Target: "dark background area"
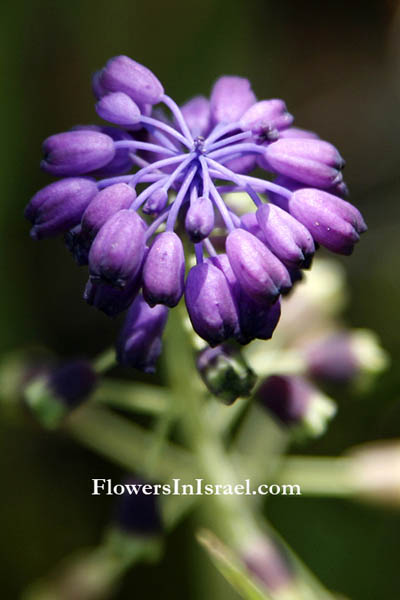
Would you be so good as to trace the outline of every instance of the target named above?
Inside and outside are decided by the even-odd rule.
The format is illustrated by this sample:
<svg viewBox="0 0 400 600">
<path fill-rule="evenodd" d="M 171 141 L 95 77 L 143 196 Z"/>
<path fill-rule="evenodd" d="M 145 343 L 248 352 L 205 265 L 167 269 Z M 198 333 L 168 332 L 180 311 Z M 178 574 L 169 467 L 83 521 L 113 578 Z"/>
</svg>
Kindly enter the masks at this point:
<svg viewBox="0 0 400 600">
<path fill-rule="evenodd" d="M 0 301 L 1 351 L 40 343 L 62 356 L 93 355 L 113 341 L 118 324 L 86 306 L 81 297 L 86 275 L 77 268 L 60 240 L 32 242 L 22 212 L 31 195 L 49 180 L 38 168 L 41 142 L 47 136 L 78 123 L 96 122 L 90 83 L 91 73 L 113 55 L 124 53 L 153 69 L 167 90 L 179 103 L 199 93 L 207 94 L 220 74 L 236 74 L 250 78 L 258 98 L 284 97 L 299 126 L 314 130 L 337 146 L 347 162 L 345 174 L 352 200 L 364 214 L 370 230 L 352 257 L 345 260 L 351 298 L 346 317 L 351 326 L 375 329 L 392 358 L 392 366 L 368 397 L 358 398 L 349 395 L 339 398 L 340 412 L 326 436 L 306 449 L 310 453 L 337 454 L 358 442 L 400 435 L 399 355 L 400 255 L 400 140 L 400 5 L 393 0 L 316 2 L 218 0 L 153 2 L 24 0 L 4 3 L 0 9 L 0 33 L 2 166 L 0 212 L 0 266 L 2 271 Z M 32 425 L 4 422 L 0 426 L 1 509 L 0 586 L 2 598 L 15 599 L 26 584 L 48 571 L 63 557 L 81 546 L 97 543 L 112 508 L 109 499 L 90 497 L 91 477 L 119 477 L 119 470 L 70 442 Z M 399 598 L 400 514 L 336 500 L 273 498 L 268 505 L 270 518 L 292 546 L 326 585 L 356 600 L 375 600 Z M 166 558 L 158 568 L 140 568 L 127 578 L 117 599 L 127 599 L 143 591 L 148 598 L 195 598 L 193 588 L 199 575 L 193 565 L 200 560 L 200 550 L 186 551 L 191 541 L 190 524 L 184 522 L 168 543 Z"/>
</svg>

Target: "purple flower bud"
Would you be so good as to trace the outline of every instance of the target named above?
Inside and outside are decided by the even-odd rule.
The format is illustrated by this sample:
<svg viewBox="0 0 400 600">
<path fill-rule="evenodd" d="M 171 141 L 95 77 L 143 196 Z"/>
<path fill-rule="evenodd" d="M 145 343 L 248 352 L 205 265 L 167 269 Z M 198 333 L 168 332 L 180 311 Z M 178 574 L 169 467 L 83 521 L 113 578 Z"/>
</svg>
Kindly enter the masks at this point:
<svg viewBox="0 0 400 600">
<path fill-rule="evenodd" d="M 34 195 L 25 210 L 25 216 L 33 225 L 31 232 L 31 236 L 35 239 L 40 239 L 57 235 L 66 231 L 78 224 L 87 206 L 98 191 L 96 183 L 92 180 L 87 178 L 66 178 L 53 183 L 45 187 Z"/>
<path fill-rule="evenodd" d="M 196 365 L 203 381 L 211 393 L 219 397 L 227 404 L 232 404 L 237 398 L 249 396 L 254 386 L 257 377 L 244 360 L 239 350 L 232 345 L 224 344 L 213 348 L 207 347 L 199 353 L 196 361 Z"/>
<path fill-rule="evenodd" d="M 209 134 L 211 127 L 211 119 L 210 102 L 204 96 L 197 96 L 181 106 L 181 111 L 191 132 L 194 137 L 202 136 L 204 137 Z"/>
<path fill-rule="evenodd" d="M 133 188 L 124 183 L 118 183 L 107 187 L 102 190 L 93 198 L 83 215 L 81 223 L 82 233 L 88 240 L 92 241 L 102 226 L 107 222 L 109 218 L 122 209 L 128 209 L 136 198 L 136 194 Z"/>
<path fill-rule="evenodd" d="M 165 327 L 168 315 L 168 308 L 161 305 L 151 308 L 140 294 L 132 304 L 129 310 L 123 327 L 117 342 L 117 357 L 120 364 L 138 369 L 148 373 L 154 372 L 156 362 L 161 352 L 162 346 L 161 336 Z"/>
<path fill-rule="evenodd" d="M 213 87 L 210 100 L 212 120 L 214 124 L 219 123 L 233 123 L 239 121 L 243 114 L 250 106 L 256 102 L 256 98 L 251 88 L 250 82 L 244 78 L 233 76 L 223 76 L 217 80 Z"/>
<path fill-rule="evenodd" d="M 240 326 L 235 336 L 236 339 L 239 343 L 244 345 L 257 338 L 266 340 L 271 338 L 279 320 L 281 312 L 279 300 L 272 305 L 268 302 L 263 304 L 258 303 L 252 299 L 243 291 L 233 270 L 228 257 L 225 253 L 217 256 L 206 259 L 223 272 L 228 282 L 238 310 Z"/>
<path fill-rule="evenodd" d="M 91 240 L 88 240 L 86 236 L 82 234 L 82 229 L 80 224 L 69 231 L 65 234 L 64 239 L 66 246 L 73 256 L 74 259 L 78 265 L 82 266 L 88 264 L 88 256 L 91 244 Z"/>
<path fill-rule="evenodd" d="M 63 404 L 70 409 L 74 408 L 83 402 L 92 392 L 97 382 L 97 376 L 92 366 L 88 361 L 82 360 L 76 360 L 67 363 L 49 373 L 48 384 L 50 391 L 61 400 Z"/>
<path fill-rule="evenodd" d="M 126 148 L 118 148 L 112 160 L 102 167 L 91 172 L 89 174 L 96 177 L 108 177 L 123 174 L 131 170 L 133 162 L 131 157 L 132 149 Z M 129 140 L 133 139 L 131 135 L 126 131 L 110 126 L 85 125 L 87 126 L 76 126 L 73 130 L 97 131 L 105 134 L 112 138 L 114 141 Z"/>
<path fill-rule="evenodd" d="M 145 214 L 155 215 L 159 213 L 166 207 L 168 200 L 168 192 L 163 188 L 158 188 L 149 197 L 144 204 L 142 209 Z"/>
<path fill-rule="evenodd" d="M 141 273 L 140 270 L 136 275 L 129 280 L 123 288 L 119 288 L 102 282 L 94 282 L 89 279 L 86 285 L 83 296 L 84 300 L 90 305 L 95 307 L 105 313 L 107 316 L 114 317 L 127 309 L 131 304 L 138 293 L 142 284 Z"/>
<path fill-rule="evenodd" d="M 150 483 L 138 479 L 134 479 L 130 477 L 123 484 L 127 489 L 132 488 L 133 493 L 126 492 L 119 497 L 117 501 L 113 518 L 113 526 L 128 535 L 146 537 L 146 538 L 160 535 L 163 530 L 160 507 L 159 508 L 156 494 L 145 494 L 143 491 L 143 485 L 151 485 Z M 133 489 L 139 490 L 136 494 Z"/>
<path fill-rule="evenodd" d="M 323 394 L 315 387 L 301 376 L 287 375 L 274 375 L 267 378 L 256 391 L 255 397 L 266 410 L 277 419 L 279 423 L 285 427 L 295 427 L 310 435 L 320 435 L 325 430 L 328 420 L 334 416 L 336 409 L 332 400 Z"/>
<path fill-rule="evenodd" d="M 143 295 L 146 301 L 152 306 L 156 304 L 164 304 L 170 307 L 176 306 L 182 296 L 184 288 L 185 264 L 185 259 L 183 246 L 181 241 L 177 234 L 173 232 L 168 231 L 158 235 L 152 245 L 149 251 L 143 267 Z"/>
<path fill-rule="evenodd" d="M 280 138 L 292 138 L 313 139 L 319 139 L 319 136 L 314 132 L 295 127 L 291 127 L 282 130 L 278 133 Z"/>
<path fill-rule="evenodd" d="M 126 56 L 121 55 L 110 59 L 102 70 L 100 78 L 100 85 L 109 92 L 123 92 L 129 96 L 137 103 L 150 104 L 156 104 L 160 101 L 164 91 L 160 82 L 149 69 Z"/>
<path fill-rule="evenodd" d="M 264 155 L 265 167 L 311 186 L 328 188 L 342 181 L 342 175 L 340 171 L 344 165 L 344 161 L 334 146 L 327 142 L 313 139 L 289 138 L 278 140 L 267 147 Z"/>
<path fill-rule="evenodd" d="M 92 281 L 102 281 L 118 287 L 123 287 L 135 276 L 141 265 L 145 248 L 145 225 L 142 219 L 133 210 L 123 209 L 113 215 L 102 227 L 96 236 L 89 252 L 89 268 Z"/>
<path fill-rule="evenodd" d="M 295 218 L 306 226 L 317 242 L 334 252 L 345 254 L 351 254 L 354 245 L 359 239 L 359 235 L 368 229 L 359 211 L 350 203 L 324 191 L 308 188 L 303 188 L 293 193 L 289 201 L 289 211 Z"/>
<path fill-rule="evenodd" d="M 212 201 L 207 197 L 201 196 L 192 202 L 186 214 L 185 223 L 185 228 L 191 241 L 195 243 L 199 242 L 209 236 L 214 228 L 214 210 Z"/>
<path fill-rule="evenodd" d="M 298 221 L 289 214 L 280 208 L 271 204 L 264 204 L 258 208 L 256 215 L 258 223 L 264 235 L 266 246 L 288 267 L 301 267 L 305 268 L 310 265 L 311 260 L 315 250 L 313 239 L 309 231 Z"/>
<path fill-rule="evenodd" d="M 255 211 L 254 213 L 247 213 L 243 215 L 240 220 L 241 224 L 241 227 L 256 237 L 261 241 L 265 243 L 265 238 L 263 233 L 258 222 Z"/>
<path fill-rule="evenodd" d="M 96 105 L 96 111 L 101 118 L 114 124 L 125 126 L 134 125 L 140 121 L 140 110 L 136 103 L 126 94 L 122 92 L 114 92 L 101 98 Z"/>
<path fill-rule="evenodd" d="M 253 155 L 249 154 L 248 155 L 244 155 L 233 159 L 226 162 L 226 166 L 231 170 L 239 174 L 245 174 L 250 172 L 256 167 L 257 161 L 257 157 Z"/>
<path fill-rule="evenodd" d="M 233 270 L 244 292 L 259 303 L 272 302 L 276 301 L 282 291 L 292 286 L 287 270 L 277 257 L 256 237 L 243 229 L 237 229 L 228 234 L 226 241 L 226 251 Z"/>
<path fill-rule="evenodd" d="M 288 113 L 285 102 L 279 99 L 274 99 L 257 102 L 246 111 L 240 120 L 240 127 L 245 131 L 249 130 L 258 135 L 262 134 L 266 135 L 277 130 L 288 128 L 293 123 L 294 117 Z"/>
<path fill-rule="evenodd" d="M 204 262 L 197 265 L 190 270 L 186 281 L 185 298 L 187 308 L 193 327 L 199 336 L 206 340 L 212 346 L 216 346 L 237 333 L 239 326 L 237 310 L 231 291 L 226 278 L 220 269 L 209 263 Z"/>
<path fill-rule="evenodd" d="M 104 166 L 114 158 L 115 152 L 114 143 L 111 137 L 100 132 L 84 130 L 76 130 L 53 135 L 46 139 L 43 144 L 44 159 L 41 163 L 41 167 L 46 171 L 56 176 L 73 175 L 78 175 L 85 174 Z"/>
<path fill-rule="evenodd" d="M 101 85 L 100 79 L 102 74 L 102 70 L 97 70 L 92 77 L 92 90 L 95 97 L 95 98 L 99 100 L 100 98 L 108 93 L 106 89 Z"/>
</svg>

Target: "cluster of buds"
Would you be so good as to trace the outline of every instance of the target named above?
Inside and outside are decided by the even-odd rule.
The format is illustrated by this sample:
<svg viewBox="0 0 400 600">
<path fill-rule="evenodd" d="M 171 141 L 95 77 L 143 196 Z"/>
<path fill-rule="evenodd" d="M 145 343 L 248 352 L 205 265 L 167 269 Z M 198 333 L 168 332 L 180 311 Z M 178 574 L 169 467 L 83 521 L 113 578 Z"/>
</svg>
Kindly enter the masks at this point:
<svg viewBox="0 0 400 600">
<path fill-rule="evenodd" d="M 111 125 L 78 126 L 69 131 L 51 136 L 44 141 L 42 169 L 60 179 L 36 193 L 26 208 L 26 216 L 32 223 L 31 237 L 40 239 L 63 234 L 78 263 L 89 267 L 89 278 L 84 294 L 86 301 L 112 316 L 128 309 L 127 319 L 118 341 L 118 356 L 121 363 L 152 372 L 161 349 L 161 338 L 169 310 L 184 296 L 192 327 L 212 347 L 233 339 L 242 344 L 271 337 L 280 316 L 280 299 L 300 277 L 301 270 L 309 267 L 318 244 L 338 253 L 349 254 L 367 226 L 358 210 L 344 199 L 347 192 L 342 176 L 344 162 L 336 148 L 313 133 L 296 128 L 283 100 L 257 100 L 247 79 L 225 75 L 214 84 L 210 98 L 196 97 L 180 107 L 165 93 L 162 84 L 150 70 L 125 56 L 117 56 L 93 77 L 97 114 Z M 225 193 L 244 193 L 253 201 L 254 209 L 241 216 L 225 201 Z M 185 277 L 185 252 L 181 233 L 193 245 L 196 262 Z M 249 175 L 257 166 L 275 177 L 273 181 Z M 223 251 L 216 245 L 223 232 Z M 168 109 L 168 116 L 156 104 Z"/>
</svg>

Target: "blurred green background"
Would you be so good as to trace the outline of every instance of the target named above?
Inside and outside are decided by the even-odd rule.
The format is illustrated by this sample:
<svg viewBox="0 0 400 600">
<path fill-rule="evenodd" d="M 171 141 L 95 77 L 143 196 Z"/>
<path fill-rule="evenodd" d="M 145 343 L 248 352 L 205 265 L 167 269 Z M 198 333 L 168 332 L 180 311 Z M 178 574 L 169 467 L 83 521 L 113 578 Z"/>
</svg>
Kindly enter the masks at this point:
<svg viewBox="0 0 400 600">
<path fill-rule="evenodd" d="M 22 209 L 33 193 L 49 181 L 38 169 L 42 139 L 77 123 L 96 122 L 89 75 L 112 55 L 124 53 L 152 68 L 169 92 L 179 103 L 198 93 L 208 93 L 214 80 L 221 74 L 238 74 L 249 78 L 258 97 L 283 97 L 299 126 L 314 130 L 337 146 L 347 162 L 345 174 L 353 202 L 362 210 L 370 229 L 351 258 L 344 260 L 352 298 L 346 315 L 349 325 L 376 329 L 392 358 L 392 368 L 367 397 L 341 396 L 339 414 L 325 437 L 300 451 L 318 454 L 336 454 L 361 441 L 400 436 L 399 354 L 400 190 L 400 6 L 393 0 L 315 1 L 224 0 L 128 2 L 124 0 L 103 1 L 6 0 L 0 8 L 2 173 L 0 258 L 2 287 L 0 297 L 1 351 L 33 344 L 46 345 L 62 356 L 92 355 L 112 342 L 118 324 L 88 307 L 80 298 L 86 275 L 76 267 L 60 240 L 31 242 Z M 1 598 L 15 599 L 26 584 L 49 571 L 63 557 L 83 545 L 96 544 L 112 510 L 110 498 L 90 496 L 91 477 L 119 477 L 122 472 L 67 440 L 44 432 L 35 426 L 4 421 L 0 426 L 1 507 L 0 512 L 0 562 Z M 375 600 L 399 598 L 400 514 L 342 501 L 273 497 L 266 507 L 272 521 L 324 584 L 354 599 Z M 209 598 L 207 577 L 203 576 L 203 554 L 191 546 L 191 523 L 186 521 L 170 539 L 164 561 L 156 568 L 139 568 L 126 579 L 117 598 L 123 600 L 143 593 L 148 598 Z M 234 597 L 221 586 L 221 599 Z"/>
</svg>

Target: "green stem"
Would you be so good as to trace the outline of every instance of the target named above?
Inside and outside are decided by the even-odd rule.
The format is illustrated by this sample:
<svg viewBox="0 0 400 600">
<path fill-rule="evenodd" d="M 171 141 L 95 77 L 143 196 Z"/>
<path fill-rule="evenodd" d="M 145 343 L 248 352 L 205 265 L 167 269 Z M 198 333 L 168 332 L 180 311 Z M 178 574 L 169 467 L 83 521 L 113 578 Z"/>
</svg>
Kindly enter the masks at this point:
<svg viewBox="0 0 400 600">
<path fill-rule="evenodd" d="M 91 399 L 91 403 L 104 405 L 129 411 L 134 413 L 145 414 L 160 415 L 164 413 L 172 403 L 171 395 L 165 388 L 144 384 L 137 382 L 132 386 L 132 382 L 127 382 L 112 378 L 113 379 L 104 379 L 97 388 Z"/>
<path fill-rule="evenodd" d="M 347 497 L 356 493 L 351 465 L 352 465 L 352 458 L 315 457 L 299 456 L 293 456 L 285 459 L 277 472 L 275 476 L 277 483 L 294 483 L 300 486 L 302 494 L 322 496 L 341 497 Z"/>
<path fill-rule="evenodd" d="M 112 347 L 108 348 L 95 358 L 92 362 L 93 368 L 98 374 L 102 374 L 117 365 L 115 349 Z"/>
</svg>

